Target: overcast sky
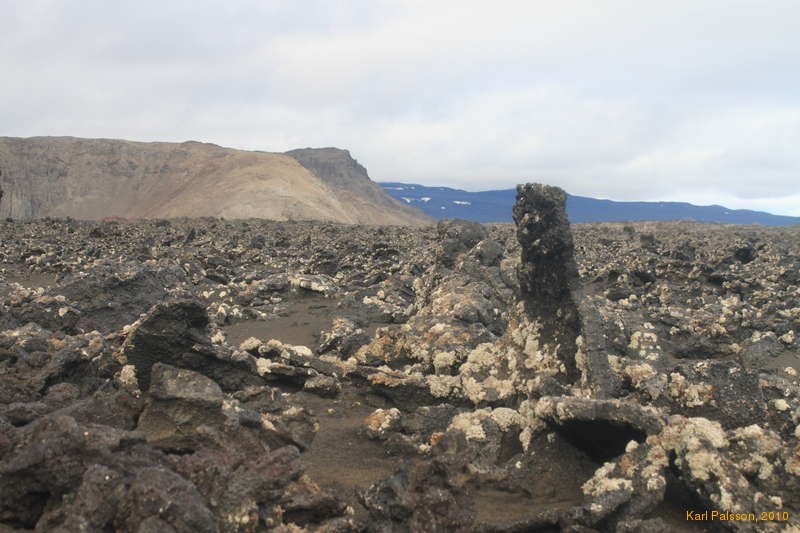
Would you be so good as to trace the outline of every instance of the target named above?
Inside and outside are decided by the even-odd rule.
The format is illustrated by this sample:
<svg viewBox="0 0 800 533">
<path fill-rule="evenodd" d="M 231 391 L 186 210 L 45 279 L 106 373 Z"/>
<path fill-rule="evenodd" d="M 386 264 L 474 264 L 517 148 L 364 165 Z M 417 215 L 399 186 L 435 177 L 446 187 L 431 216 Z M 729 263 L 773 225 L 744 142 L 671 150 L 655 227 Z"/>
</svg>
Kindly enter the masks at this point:
<svg viewBox="0 0 800 533">
<path fill-rule="evenodd" d="M 800 216 L 800 8 L 798 0 L 542 1 L 302 1 L 0 0 L 0 136 L 64 135 L 170 141 L 199 140 L 237 148 L 282 151 L 292 148 L 334 146 L 349 149 L 376 181 L 403 181 L 476 190 L 507 188 L 528 180 L 560 185 L 570 193 L 619 200 L 680 200 Z"/>
</svg>

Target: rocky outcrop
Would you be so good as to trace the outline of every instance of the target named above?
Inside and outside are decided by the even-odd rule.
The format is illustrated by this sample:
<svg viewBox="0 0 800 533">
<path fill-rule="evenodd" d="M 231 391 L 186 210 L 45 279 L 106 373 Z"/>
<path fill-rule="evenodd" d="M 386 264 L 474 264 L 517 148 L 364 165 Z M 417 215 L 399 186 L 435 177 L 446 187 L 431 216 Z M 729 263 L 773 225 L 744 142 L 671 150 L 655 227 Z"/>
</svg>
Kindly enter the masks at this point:
<svg viewBox="0 0 800 533">
<path fill-rule="evenodd" d="M 326 166 L 317 174 L 288 155 L 237 150 L 199 142 L 171 143 L 143 143 L 117 140 L 62 137 L 8 138 L 0 138 L 0 188 L 6 193 L 0 206 L 0 216 L 21 219 L 49 216 L 70 216 L 83 219 L 108 217 L 137 218 L 159 218 L 212 216 L 230 218 L 264 218 L 278 220 L 320 220 L 346 223 L 420 225 L 432 220 L 420 211 L 400 204 L 369 179 L 362 166 L 359 173 L 337 173 L 334 180 L 327 180 Z"/>
</svg>

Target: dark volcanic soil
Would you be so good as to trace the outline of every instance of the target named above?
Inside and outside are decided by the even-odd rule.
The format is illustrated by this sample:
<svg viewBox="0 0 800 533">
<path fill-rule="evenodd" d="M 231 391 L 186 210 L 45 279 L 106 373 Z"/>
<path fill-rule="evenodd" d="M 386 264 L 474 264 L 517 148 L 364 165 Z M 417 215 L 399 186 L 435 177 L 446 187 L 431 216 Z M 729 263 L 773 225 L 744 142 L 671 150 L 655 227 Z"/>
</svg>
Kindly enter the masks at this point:
<svg viewBox="0 0 800 533">
<path fill-rule="evenodd" d="M 517 522 L 548 509 L 566 509 L 580 504 L 580 498 L 564 499 L 560 501 L 553 501 L 549 499 L 541 500 L 526 494 L 504 491 L 488 488 L 475 490 L 474 498 L 476 511 L 476 519 L 478 523 L 500 524 Z"/>
<path fill-rule="evenodd" d="M 264 320 L 245 320 L 223 328 L 227 336 L 228 343 L 233 346 L 237 346 L 243 341 L 251 337 L 262 339 L 276 339 L 286 344 L 314 347 L 318 344 L 320 332 L 331 327 L 332 313 L 335 308 L 335 302 L 321 298 L 308 298 L 295 302 L 291 302 L 280 311 Z"/>
<path fill-rule="evenodd" d="M 108 223 L 50 219 L 0 223 L 0 531 L 240 532 L 639 531 L 791 531 L 800 526 L 800 228 L 763 228 L 682 223 L 566 224 L 557 189 L 523 187 L 515 211 L 517 225 L 448 221 L 423 229 L 208 219 Z M 688 509 L 779 514 L 775 521 L 686 521 Z"/>
<path fill-rule="evenodd" d="M 5 296 L 12 290 L 15 283 L 29 289 L 33 289 L 41 287 L 46 288 L 56 283 L 57 275 L 53 273 L 31 271 L 21 267 L 15 268 L 5 268 L 6 271 L 0 274 L 3 284 L 0 288 L 0 295 Z"/>
<path fill-rule="evenodd" d="M 265 340 L 276 339 L 286 344 L 317 347 L 322 332 L 331 328 L 334 317 L 341 316 L 358 316 L 342 306 L 339 300 L 332 298 L 306 296 L 299 299 L 276 304 L 273 312 L 263 319 L 252 319 L 239 321 L 223 328 L 230 346 L 238 346 L 247 339 L 252 337 Z M 388 326 L 383 322 L 362 321 L 365 335 L 371 339 L 378 328 Z"/>
<path fill-rule="evenodd" d="M 404 461 L 401 457 L 386 455 L 383 444 L 367 439 L 364 429 L 364 420 L 376 409 L 368 403 L 386 404 L 377 398 L 366 398 L 350 390 L 345 390 L 336 399 L 326 399 L 312 394 L 298 393 L 294 400 L 316 414 L 319 430 L 309 450 L 303 456 L 307 474 L 319 484 L 339 495 L 365 518 L 366 512 L 357 502 L 357 489 L 367 487 L 391 475 Z"/>
</svg>

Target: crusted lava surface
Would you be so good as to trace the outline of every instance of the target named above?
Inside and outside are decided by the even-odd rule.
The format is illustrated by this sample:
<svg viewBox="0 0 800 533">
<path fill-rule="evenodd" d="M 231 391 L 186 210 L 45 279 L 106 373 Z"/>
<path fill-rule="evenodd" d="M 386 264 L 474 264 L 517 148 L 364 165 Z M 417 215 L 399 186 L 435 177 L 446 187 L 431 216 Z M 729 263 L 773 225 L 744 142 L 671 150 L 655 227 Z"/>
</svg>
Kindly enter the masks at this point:
<svg viewBox="0 0 800 533">
<path fill-rule="evenodd" d="M 212 219 L 89 222 L 65 219 L 0 222 L 0 532 L 313 532 L 792 531 L 800 526 L 800 229 L 712 225 L 684 222 L 567 224 L 563 190 L 531 184 L 519 187 L 513 224 L 479 224 L 455 219 L 420 228 Z M 768 513 L 769 520 L 686 521 L 686 512 Z"/>
</svg>

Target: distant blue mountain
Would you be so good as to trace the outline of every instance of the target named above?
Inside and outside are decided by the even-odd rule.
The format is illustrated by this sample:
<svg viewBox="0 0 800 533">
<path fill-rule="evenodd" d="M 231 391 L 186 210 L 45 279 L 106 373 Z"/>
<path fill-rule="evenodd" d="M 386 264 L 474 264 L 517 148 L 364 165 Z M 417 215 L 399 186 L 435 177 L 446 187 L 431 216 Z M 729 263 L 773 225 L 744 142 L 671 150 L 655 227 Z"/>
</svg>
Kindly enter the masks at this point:
<svg viewBox="0 0 800 533">
<path fill-rule="evenodd" d="M 570 222 L 686 220 L 692 221 L 736 224 L 787 225 L 800 224 L 800 217 L 781 216 L 757 211 L 728 209 L 719 205 L 699 206 L 683 202 L 622 202 L 567 195 L 567 212 Z M 445 187 L 430 187 L 422 185 L 391 182 L 381 182 L 380 184 L 389 195 L 419 209 L 436 218 L 460 218 L 482 222 L 512 222 L 512 209 L 516 196 L 516 190 L 512 189 L 471 192 Z"/>
</svg>

